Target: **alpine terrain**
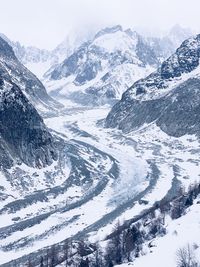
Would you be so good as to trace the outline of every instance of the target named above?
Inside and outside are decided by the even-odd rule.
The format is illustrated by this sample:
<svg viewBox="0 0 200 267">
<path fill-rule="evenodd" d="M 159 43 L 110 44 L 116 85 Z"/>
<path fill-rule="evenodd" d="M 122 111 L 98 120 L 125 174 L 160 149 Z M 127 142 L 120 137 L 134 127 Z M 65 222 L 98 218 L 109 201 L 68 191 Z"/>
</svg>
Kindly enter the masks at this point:
<svg viewBox="0 0 200 267">
<path fill-rule="evenodd" d="M 110 28 L 106 28 L 98 32 L 92 40 L 84 43 L 60 64 L 53 69 L 51 68 L 44 76 L 48 79 L 45 83 L 51 95 L 72 100 L 77 103 L 85 105 L 92 104 L 99 105 L 112 102 L 120 98 L 123 92 L 136 80 L 148 74 L 158 66 L 159 62 L 153 51 L 146 41 L 136 32 L 129 30 L 123 30 L 121 26 L 119 25 Z"/>
<path fill-rule="evenodd" d="M 64 267 L 94 267 L 131 266 L 198 267 L 200 260 L 200 242 L 199 238 L 200 222 L 200 151 L 199 147 L 200 127 L 200 34 L 192 36 L 191 30 L 186 30 L 177 25 L 164 37 L 148 37 L 130 29 L 124 30 L 121 25 L 101 29 L 94 36 L 91 32 L 82 37 L 68 37 L 53 50 L 42 49 L 11 41 L 3 34 L 0 38 L 0 267 Z"/>
</svg>

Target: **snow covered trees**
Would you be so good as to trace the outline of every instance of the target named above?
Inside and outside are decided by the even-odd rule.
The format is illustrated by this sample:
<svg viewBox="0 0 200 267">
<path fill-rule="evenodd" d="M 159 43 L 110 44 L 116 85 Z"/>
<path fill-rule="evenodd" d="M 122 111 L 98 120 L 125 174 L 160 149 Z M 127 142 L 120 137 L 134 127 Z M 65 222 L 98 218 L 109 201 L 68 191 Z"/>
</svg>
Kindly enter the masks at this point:
<svg viewBox="0 0 200 267">
<path fill-rule="evenodd" d="M 112 266 L 112 264 L 120 264 L 122 261 L 122 238 L 120 228 L 120 222 L 118 221 L 114 227 L 113 229 L 112 236 L 109 241 L 107 245 L 105 258 L 106 264 L 106 266 Z"/>
<path fill-rule="evenodd" d="M 181 248 L 177 251 L 177 267 L 200 267 L 200 265 L 197 261 L 195 257 L 194 250 L 194 248 L 190 245 L 189 244 L 185 247 Z"/>
<path fill-rule="evenodd" d="M 200 193 L 200 184 L 195 184 L 190 186 L 188 190 L 186 191 L 182 189 L 178 191 L 177 196 L 171 199 L 165 198 L 160 202 L 155 203 L 155 205 L 146 210 L 143 214 L 129 221 L 124 222 L 121 224 L 117 221 L 111 233 L 106 239 L 107 245 L 105 249 L 102 250 L 99 243 L 93 244 L 87 242 L 83 239 L 78 241 L 66 240 L 61 247 L 55 245 L 45 251 L 41 258 L 39 258 L 40 262 L 37 262 L 37 266 L 42 267 L 54 267 L 59 263 L 64 262 L 63 266 L 80 267 L 112 267 L 117 264 L 120 264 L 124 262 L 134 261 L 134 259 L 144 254 L 148 251 L 153 252 L 152 248 L 155 246 L 154 242 L 157 237 L 162 236 L 166 234 L 166 222 L 176 219 L 186 213 L 188 208 L 194 203 L 192 202 L 198 203 L 199 201 L 195 200 Z M 188 245 L 187 247 L 182 248 L 177 251 L 177 267 L 200 267 L 194 256 L 194 247 Z M 27 266 L 36 266 L 33 258 L 31 258 L 31 262 L 26 262 Z"/>
<path fill-rule="evenodd" d="M 40 261 L 40 267 L 44 267 L 44 260 L 43 256 L 41 256 Z"/>
</svg>

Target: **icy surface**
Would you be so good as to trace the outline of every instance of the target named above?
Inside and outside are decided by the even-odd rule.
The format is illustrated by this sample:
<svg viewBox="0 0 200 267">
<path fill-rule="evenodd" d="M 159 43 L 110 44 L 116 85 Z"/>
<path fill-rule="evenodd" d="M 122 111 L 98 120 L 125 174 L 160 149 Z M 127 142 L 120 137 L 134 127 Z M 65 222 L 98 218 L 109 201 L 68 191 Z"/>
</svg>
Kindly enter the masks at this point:
<svg viewBox="0 0 200 267">
<path fill-rule="evenodd" d="M 45 195 L 45 201 L 38 198 L 34 202 L 27 203 L 22 199 L 23 205 L 13 212 L 7 208 L 3 209 L 4 205 L 11 203 L 11 208 L 15 194 L 11 191 L 13 197 L 6 199 L 2 206 L 3 214 L 0 215 L 1 229 L 4 233 L 4 238 L 0 238 L 1 249 L 0 253 L 1 263 L 9 261 L 10 257 L 14 259 L 52 244 L 57 243 L 67 238 L 75 236 L 79 237 L 89 232 L 91 241 L 103 240 L 110 232 L 118 219 L 122 221 L 130 219 L 152 206 L 155 201 L 159 201 L 170 192 L 176 191 L 178 181 L 187 188 L 192 182 L 199 181 L 199 143 L 195 136 L 187 136 L 180 138 L 169 137 L 153 124 L 127 135 L 117 130 L 103 128 L 98 120 L 104 119 L 110 108 L 104 107 L 93 109 L 79 107 L 66 110 L 62 115 L 46 119 L 45 122 L 57 139 L 60 137 L 71 146 L 66 150 L 70 151 L 71 171 L 63 167 L 66 172 L 61 180 L 56 182 L 59 190 L 55 192 L 54 188 L 42 190 L 41 193 Z M 80 167 L 81 161 L 91 173 L 92 181 L 87 180 L 88 176 Z M 76 174 L 80 182 L 73 182 L 73 165 L 77 170 Z M 140 198 L 147 200 L 147 205 L 137 203 Z M 23 226 L 26 220 L 30 220 L 30 226 Z M 15 229 L 18 224 L 22 226 L 22 231 Z M 7 232 L 11 226 L 13 227 L 11 233 Z M 38 216 L 37 223 L 32 220 Z M 98 193 L 93 196 L 93 189 Z M 9 189 L 3 176 L 5 186 Z M 71 185 L 66 188 L 68 181 Z M 66 181 L 62 180 L 65 176 Z"/>
</svg>

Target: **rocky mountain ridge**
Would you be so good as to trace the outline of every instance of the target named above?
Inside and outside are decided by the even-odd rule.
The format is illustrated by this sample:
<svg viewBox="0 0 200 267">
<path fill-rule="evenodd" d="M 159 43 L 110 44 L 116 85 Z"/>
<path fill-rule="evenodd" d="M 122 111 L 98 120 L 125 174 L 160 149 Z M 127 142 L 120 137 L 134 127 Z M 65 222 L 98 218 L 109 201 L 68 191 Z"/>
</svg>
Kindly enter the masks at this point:
<svg viewBox="0 0 200 267">
<path fill-rule="evenodd" d="M 11 47 L 4 39 L 0 38 L 0 64 L 1 74 L 6 81 L 11 81 L 23 90 L 23 92 L 32 104 L 36 107 L 39 112 L 44 113 L 51 113 L 56 112 L 57 108 L 62 106 L 48 95 L 44 86 L 36 76 L 32 73 L 18 60 L 13 51 Z"/>
<path fill-rule="evenodd" d="M 81 45 L 71 56 L 67 58 L 53 70 L 52 69 L 46 73 L 46 78 L 50 80 L 46 84 L 48 88 L 55 81 L 64 81 L 60 89 L 57 85 L 51 89 L 51 93 L 57 94 L 61 97 L 67 97 L 83 104 L 87 103 L 100 104 L 114 100 L 120 97 L 124 88 L 128 88 L 131 83 L 147 74 L 155 68 L 159 63 L 153 51 L 140 35 L 134 32 L 129 29 L 124 31 L 120 25 L 110 28 L 106 28 L 97 33 L 93 39 Z"/>
<path fill-rule="evenodd" d="M 199 119 L 199 102 L 198 100 L 200 96 L 199 89 L 200 84 L 199 71 L 200 45 L 200 35 L 186 39 L 171 57 L 164 61 L 159 69 L 147 77 L 136 82 L 123 95 L 121 101 L 115 105 L 109 114 L 106 120 L 106 126 L 117 127 L 127 132 L 140 128 L 151 123 L 155 123 L 164 131 L 170 135 L 175 136 L 181 136 L 187 134 L 192 134 L 199 133 L 200 128 Z"/>
<path fill-rule="evenodd" d="M 0 129 L 1 151 L 1 166 L 7 167 L 11 167 L 11 162 L 16 158 L 17 158 L 29 166 L 44 166 L 49 165 L 57 158 L 55 149 L 54 149 L 52 137 L 43 123 L 42 119 L 34 107 L 33 104 L 37 106 L 42 103 L 54 104 L 54 102 L 47 94 L 45 89 L 38 79 L 17 60 L 11 47 L 0 37 L 0 119 L 1 125 Z"/>
</svg>

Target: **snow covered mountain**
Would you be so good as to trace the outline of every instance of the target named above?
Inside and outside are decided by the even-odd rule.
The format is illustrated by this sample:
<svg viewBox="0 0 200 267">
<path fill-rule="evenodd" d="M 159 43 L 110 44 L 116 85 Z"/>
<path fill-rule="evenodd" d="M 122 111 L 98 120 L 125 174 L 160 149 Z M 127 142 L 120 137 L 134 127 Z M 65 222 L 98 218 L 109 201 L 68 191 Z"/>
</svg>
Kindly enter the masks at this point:
<svg viewBox="0 0 200 267">
<path fill-rule="evenodd" d="M 199 143 L 198 136 L 200 132 L 200 64 L 200 34 L 185 41 L 174 54 L 162 63 L 158 70 L 146 77 L 137 81 L 123 95 L 122 100 L 113 107 L 105 122 L 107 128 L 102 124 L 110 109 L 110 105 L 96 106 L 120 97 L 123 90 L 129 86 L 129 82 L 158 65 L 159 61 L 151 47 L 140 35 L 130 30 L 124 30 L 119 26 L 102 30 L 90 41 L 82 45 L 60 65 L 47 73 L 49 90 L 61 97 L 69 90 L 69 97 L 82 105 L 63 109 L 47 95 L 44 87 L 33 74 L 24 67 L 16 58 L 12 49 L 4 40 L 0 39 L 0 204 L 0 263 L 1 267 L 43 266 L 44 262 L 56 266 L 94 266 L 99 256 L 103 258 L 100 267 L 116 264 L 128 260 L 135 260 L 133 264 L 146 267 L 149 262 L 156 266 L 163 262 L 156 259 L 160 247 L 163 258 L 165 245 L 174 242 L 168 253 L 169 259 L 167 267 L 176 266 L 172 258 L 182 239 L 180 237 L 195 217 L 193 234 L 189 237 L 189 229 L 183 241 L 192 241 L 199 230 L 198 207 L 198 197 L 192 192 L 193 207 L 191 201 L 191 189 L 200 191 L 200 186 L 194 186 L 199 180 Z M 119 258 L 121 251 L 119 245 L 123 241 L 123 257 Z M 123 231 L 120 237 L 112 234 L 119 231 Z M 169 218 L 174 213 L 183 217 Z M 114 239 L 116 245 L 109 248 Z M 44 122 L 39 113 L 45 116 Z M 182 192 L 184 187 L 189 193 Z M 189 201 L 191 210 L 187 210 Z M 169 212 L 166 217 L 166 206 Z M 102 246 L 102 250 L 98 250 L 98 246 Z M 154 249 L 154 243 L 159 244 Z M 38 61 L 33 55 L 33 60 Z M 115 227 L 120 224 L 120 229 Z"/>
<path fill-rule="evenodd" d="M 114 27 L 104 29 L 97 33 L 93 39 L 81 45 L 71 56 L 67 58 L 53 70 L 51 69 L 45 74 L 48 79 L 45 83 L 51 93 L 60 97 L 61 98 L 66 97 L 82 104 L 101 104 L 115 100 L 120 98 L 124 90 L 125 90 L 135 81 L 140 78 L 145 76 L 153 70 L 159 63 L 151 47 L 146 43 L 142 37 L 135 32 L 129 30 L 124 31 L 120 25 Z"/>
<path fill-rule="evenodd" d="M 87 32 L 79 32 L 74 35 L 69 35 L 59 44 L 52 50 L 42 49 L 32 46 L 25 46 L 18 42 L 12 41 L 6 36 L 0 33 L 0 36 L 7 42 L 11 45 L 13 49 L 18 60 L 34 73 L 38 78 L 42 79 L 45 72 L 49 69 L 54 67 L 72 54 L 79 46 L 85 42 L 94 38 L 94 31 L 89 31 Z M 158 38 L 154 37 L 145 38 L 147 43 L 153 49 L 156 56 L 161 61 L 173 53 L 178 46 L 186 39 L 192 36 L 192 30 L 183 28 L 177 24 L 170 31 L 167 35 L 162 38 Z"/>
<path fill-rule="evenodd" d="M 0 37 L 0 177 L 1 181 L 0 192 L 0 244 L 0 265 L 12 266 L 12 260 L 16 260 L 14 264 L 25 266 L 21 257 L 24 256 L 26 261 L 29 254 L 45 247 L 46 240 L 53 237 L 47 245 L 51 245 L 61 242 L 66 239 L 65 232 L 67 227 L 72 223 L 76 223 L 80 216 L 76 214 L 68 217 L 68 213 L 80 211 L 82 204 L 88 218 L 89 209 L 85 209 L 85 205 L 90 205 L 90 200 L 94 204 L 110 189 L 110 185 L 118 174 L 116 160 L 110 155 L 93 146 L 78 139 L 76 140 L 56 131 L 51 124 L 51 131 L 46 127 L 41 117 L 38 113 L 34 105 L 39 109 L 44 108 L 42 100 L 47 99 L 42 97 L 46 95 L 36 77 L 31 73 L 17 60 L 11 47 Z M 48 113 L 49 119 L 56 128 L 59 124 L 59 120 L 64 116 L 64 112 L 59 119 L 58 114 Z M 48 109 L 52 109 L 52 102 L 50 100 L 44 104 Z M 93 224 L 103 215 L 104 208 L 98 217 L 93 217 Z M 38 265 L 40 256 L 34 257 Z M 79 135 L 88 136 L 84 132 Z M 82 223 L 82 231 L 86 225 Z M 86 216 L 83 211 L 82 216 Z M 55 220 L 59 213 L 59 218 Z"/>
<path fill-rule="evenodd" d="M 199 64 L 200 52 L 200 35 L 185 40 L 172 56 L 162 63 L 161 67 L 155 72 L 151 74 L 146 78 L 140 80 L 135 83 L 124 93 L 120 102 L 115 105 L 109 114 L 106 120 L 106 125 L 109 127 L 117 127 L 125 132 L 129 132 L 149 124 L 154 123 L 162 129 L 166 133 L 173 136 L 181 136 L 187 134 L 200 134 L 200 107 L 199 103 L 200 97 L 200 68 Z"/>
<path fill-rule="evenodd" d="M 182 27 L 178 24 L 177 24 L 173 26 L 166 37 L 170 39 L 170 40 L 173 44 L 174 47 L 177 48 L 180 46 L 183 41 L 193 36 L 194 34 L 194 32 L 189 28 L 184 28 Z"/>
<path fill-rule="evenodd" d="M 12 49 L 4 40 L 0 38 L 0 126 L 0 163 L 1 169 L 0 176 L 3 172 L 8 180 L 11 184 L 14 190 L 16 184 L 19 188 L 28 186 L 31 182 L 31 178 L 26 182 L 22 180 L 28 177 L 20 165 L 25 165 L 29 168 L 40 168 L 50 166 L 58 157 L 53 138 L 44 124 L 42 119 L 33 105 L 34 104 L 41 107 L 46 107 L 47 103 L 51 105 L 55 102 L 47 96 L 46 91 L 34 75 L 29 72 L 16 58 Z M 2 199 L 6 199 L 9 196 L 5 193 L 9 191 L 10 186 L 4 188 L 4 180 L 1 175 L 1 193 Z M 20 175 L 17 182 L 13 181 L 14 177 L 10 172 L 14 171 L 13 167 L 16 167 L 15 171 L 16 177 Z"/>
<path fill-rule="evenodd" d="M 153 50 L 156 55 L 160 60 L 162 62 L 172 55 L 181 44 L 183 41 L 193 36 L 194 34 L 190 29 L 181 27 L 181 26 L 177 24 L 173 26 L 169 32 L 162 37 L 147 37 L 146 40 L 149 44 Z"/>
<path fill-rule="evenodd" d="M 52 50 L 42 49 L 32 46 L 23 46 L 20 42 L 16 42 L 11 40 L 4 34 L 0 33 L 0 37 L 1 37 L 12 47 L 15 54 L 19 61 L 35 74 L 38 78 L 42 79 L 45 72 L 51 67 L 56 65 L 60 63 L 67 57 L 71 55 L 75 49 L 79 46 L 85 41 L 91 38 L 92 34 L 89 32 L 86 34 L 80 33 L 75 36 L 68 36 L 59 44 Z"/>
<path fill-rule="evenodd" d="M 23 65 L 19 61 L 16 57 L 11 47 L 4 39 L 0 38 L 0 62 L 1 74 L 7 82 L 11 82 L 15 84 L 20 87 L 23 92 L 31 103 L 36 107 L 39 112 L 46 113 L 52 113 L 56 111 L 61 105 L 54 100 L 48 95 L 44 86 L 33 73 L 32 73 Z"/>
<path fill-rule="evenodd" d="M 51 66 L 56 63 L 57 63 L 57 57 L 52 54 L 52 52 L 45 49 L 40 49 L 36 47 L 31 46 L 27 46 L 27 47 L 23 45 L 18 42 L 12 41 L 6 36 L 4 34 L 0 33 L 0 37 L 2 37 L 12 48 L 18 60 L 35 74 L 39 78 L 41 78 L 46 70 Z"/>
</svg>

